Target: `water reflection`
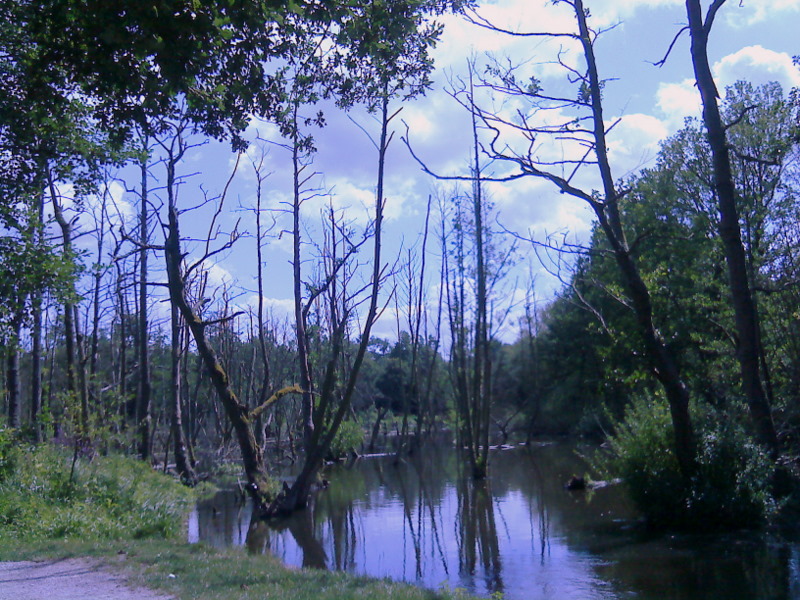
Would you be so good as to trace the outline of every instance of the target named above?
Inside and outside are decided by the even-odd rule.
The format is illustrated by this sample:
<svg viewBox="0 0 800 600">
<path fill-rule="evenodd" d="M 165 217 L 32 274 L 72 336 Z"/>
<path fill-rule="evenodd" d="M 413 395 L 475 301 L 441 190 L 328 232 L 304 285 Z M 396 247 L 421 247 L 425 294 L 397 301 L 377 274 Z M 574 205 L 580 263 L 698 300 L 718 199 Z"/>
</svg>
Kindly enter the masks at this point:
<svg viewBox="0 0 800 600">
<path fill-rule="evenodd" d="M 495 521 L 495 509 L 487 481 L 476 482 L 462 476 L 457 485 L 459 510 L 457 521 L 460 535 L 457 542 L 460 562 L 460 572 L 462 576 L 475 577 L 479 560 L 486 589 L 492 592 L 503 592 L 502 571 L 500 548 Z"/>
<path fill-rule="evenodd" d="M 251 521 L 249 506 L 231 492 L 200 504 L 190 524 L 190 538 L 218 546 L 245 545 L 251 553 L 272 553 L 290 565 L 344 570 L 414 582 L 433 588 L 448 585 L 486 596 L 498 591 L 510 600 L 537 599 L 671 598 L 678 600 L 702 598 L 800 598 L 800 545 L 755 533 L 726 536 L 650 536 L 638 526 L 637 517 L 620 489 L 609 487 L 588 493 L 564 491 L 563 484 L 573 473 L 582 474 L 586 468 L 570 447 L 552 445 L 493 453 L 491 480 L 478 484 L 462 473 L 462 463 L 451 448 L 436 447 L 398 464 L 390 457 L 363 460 L 351 468 L 335 468 L 329 475 L 331 487 L 321 492 L 309 508 L 288 519 L 274 522 Z"/>
</svg>

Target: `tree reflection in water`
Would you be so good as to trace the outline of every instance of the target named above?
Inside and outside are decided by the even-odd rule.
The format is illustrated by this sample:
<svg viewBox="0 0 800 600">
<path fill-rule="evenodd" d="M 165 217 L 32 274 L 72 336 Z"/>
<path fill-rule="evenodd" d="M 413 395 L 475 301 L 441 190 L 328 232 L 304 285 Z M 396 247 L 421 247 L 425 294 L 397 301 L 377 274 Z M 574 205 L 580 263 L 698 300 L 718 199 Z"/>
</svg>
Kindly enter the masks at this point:
<svg viewBox="0 0 800 600">
<path fill-rule="evenodd" d="M 428 448 L 397 464 L 392 456 L 364 460 L 350 468 L 336 466 L 330 473 L 331 486 L 320 493 L 306 510 L 274 523 L 254 521 L 236 493 L 225 493 L 199 504 L 190 524 L 191 538 L 217 546 L 246 544 L 251 553 L 272 553 L 289 565 L 335 569 L 414 582 L 433 589 L 445 585 L 485 596 L 501 591 L 507 600 L 614 599 L 661 600 L 800 598 L 800 543 L 762 532 L 739 532 L 727 536 L 657 535 L 640 528 L 620 486 L 611 486 L 588 493 L 568 493 L 563 486 L 572 474 L 584 474 L 586 467 L 570 445 L 543 445 L 496 453 L 488 482 L 475 483 L 461 467 L 462 462 L 452 447 Z"/>
<path fill-rule="evenodd" d="M 246 544 L 249 552 L 262 554 L 270 552 L 273 547 L 271 536 L 275 533 L 289 532 L 302 553 L 302 567 L 321 569 L 328 569 L 328 559 L 323 545 L 315 535 L 314 529 L 314 512 L 311 507 L 305 510 L 298 511 L 288 518 L 265 521 L 253 518 L 250 523 L 248 531 Z"/>
<path fill-rule="evenodd" d="M 458 535 L 459 561 L 461 572 L 471 576 L 475 576 L 477 560 L 480 559 L 486 579 L 485 586 L 491 593 L 503 591 L 501 558 L 496 526 L 494 504 L 487 480 L 478 481 L 463 475 L 457 485 L 459 506 L 457 524 Z"/>
</svg>

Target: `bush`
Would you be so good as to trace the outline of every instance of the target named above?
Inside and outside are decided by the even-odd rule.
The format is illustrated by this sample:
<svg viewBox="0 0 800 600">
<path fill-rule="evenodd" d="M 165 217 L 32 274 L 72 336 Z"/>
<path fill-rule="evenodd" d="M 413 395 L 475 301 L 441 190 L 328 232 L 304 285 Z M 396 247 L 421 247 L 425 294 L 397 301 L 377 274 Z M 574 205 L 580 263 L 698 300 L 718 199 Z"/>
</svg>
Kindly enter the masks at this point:
<svg viewBox="0 0 800 600">
<path fill-rule="evenodd" d="M 360 447 L 364 439 L 364 433 L 359 423 L 354 421 L 343 421 L 340 426 L 333 439 L 329 451 L 330 456 L 334 458 L 344 457 L 350 452 Z"/>
<path fill-rule="evenodd" d="M 18 450 L 15 465 L 0 478 L 0 538 L 19 538 L 34 539 L 75 537 L 112 539 L 154 537 L 168 538 L 181 534 L 186 514 L 194 499 L 193 493 L 165 475 L 156 472 L 140 461 L 119 457 L 97 458 L 91 462 L 79 461 L 71 479 L 71 455 L 47 445 L 27 450 Z M 4 453 L 0 443 L 0 461 Z"/>
<path fill-rule="evenodd" d="M 776 511 L 776 504 L 770 492 L 770 482 L 774 467 L 765 451 L 753 441 L 734 419 L 708 411 L 693 410 L 697 446 L 697 470 L 688 485 L 681 475 L 674 449 L 673 431 L 668 405 L 662 398 L 635 400 L 625 412 L 623 420 L 617 423 L 610 439 L 612 454 L 600 459 L 602 469 L 611 475 L 623 478 L 635 502 L 651 524 L 660 527 L 703 529 L 728 529 L 760 525 Z"/>
<path fill-rule="evenodd" d="M 8 478 L 16 469 L 19 452 L 16 444 L 13 430 L 0 427 L 0 484 Z"/>
</svg>

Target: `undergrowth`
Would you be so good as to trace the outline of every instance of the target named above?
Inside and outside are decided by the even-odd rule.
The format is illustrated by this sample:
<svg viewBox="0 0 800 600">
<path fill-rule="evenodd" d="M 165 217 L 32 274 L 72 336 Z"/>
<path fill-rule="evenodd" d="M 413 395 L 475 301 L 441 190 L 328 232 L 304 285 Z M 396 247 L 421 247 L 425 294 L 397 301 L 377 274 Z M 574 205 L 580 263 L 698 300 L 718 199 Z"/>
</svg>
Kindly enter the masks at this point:
<svg viewBox="0 0 800 600">
<path fill-rule="evenodd" d="M 0 539 L 35 539 L 82 538 L 111 539 L 157 537 L 170 538 L 181 534 L 186 515 L 196 494 L 165 475 L 156 472 L 142 462 L 118 456 L 96 457 L 91 460 L 79 458 L 73 465 L 73 457 L 67 450 L 47 445 L 27 445 L 10 430 L 0 428 Z"/>
<path fill-rule="evenodd" d="M 657 397 L 636 399 L 627 409 L 623 419 L 616 423 L 613 435 L 609 438 L 611 452 L 596 458 L 596 465 L 604 475 L 622 478 L 626 483 L 632 498 L 651 524 L 658 527 L 712 530 L 731 529 L 762 525 L 776 513 L 778 505 L 771 493 L 771 483 L 774 467 L 767 454 L 730 415 L 720 415 L 708 410 L 694 409 L 692 415 L 695 426 L 696 447 L 696 470 L 689 483 L 682 478 L 674 448 L 674 438 L 669 408 L 665 400 Z"/>
</svg>

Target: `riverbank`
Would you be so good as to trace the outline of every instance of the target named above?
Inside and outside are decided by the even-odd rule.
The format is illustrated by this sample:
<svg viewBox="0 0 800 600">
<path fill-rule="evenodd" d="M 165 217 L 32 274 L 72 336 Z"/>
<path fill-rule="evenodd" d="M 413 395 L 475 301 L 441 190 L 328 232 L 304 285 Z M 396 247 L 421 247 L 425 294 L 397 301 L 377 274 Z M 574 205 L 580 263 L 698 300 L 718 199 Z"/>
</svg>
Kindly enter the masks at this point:
<svg viewBox="0 0 800 600">
<path fill-rule="evenodd" d="M 86 565 L 94 565 L 93 570 L 82 575 L 84 599 L 114 598 L 118 596 L 93 595 L 92 582 L 107 580 L 109 573 L 118 575 L 128 588 L 157 592 L 153 599 L 170 597 L 182 600 L 251 600 L 267 598 L 271 600 L 331 600 L 345 598 L 379 600 L 449 600 L 468 597 L 457 590 L 433 591 L 391 581 L 355 576 L 340 572 L 287 568 L 272 556 L 252 556 L 241 550 L 234 549 L 220 550 L 201 544 L 190 544 L 161 540 L 109 540 L 101 541 L 67 540 L 47 540 L 35 542 L 20 542 L 17 546 L 3 545 L 0 549 L 0 561 L 64 561 L 80 559 Z M 0 585 L 0 598 L 22 598 L 11 581 L 5 580 Z M 43 597 L 56 600 L 51 587 Z M 126 597 L 120 593 L 120 600 Z"/>
<path fill-rule="evenodd" d="M 56 591 L 68 593 L 67 585 L 79 586 L 79 596 L 60 596 L 84 600 L 125 598 L 121 585 L 134 590 L 151 589 L 166 597 L 190 600 L 242 600 L 268 597 L 272 600 L 321 600 L 339 598 L 368 598 L 376 600 L 432 600 L 459 597 L 459 592 L 436 592 L 386 580 L 358 577 L 339 572 L 291 569 L 270 555 L 251 556 L 243 549 L 216 549 L 204 544 L 189 544 L 185 541 L 187 517 L 199 494 L 182 486 L 174 479 L 155 471 L 141 461 L 118 457 L 73 458 L 66 450 L 47 445 L 33 446 L 0 427 L 0 562 L 14 562 L 15 573 L 0 578 L 0 599 L 22 600 L 35 580 L 45 583 L 45 591 L 28 593 L 29 598 L 57 600 Z M 44 565 L 20 565 L 21 561 L 60 561 L 62 568 L 47 569 Z M 45 568 L 39 575 L 20 575 L 23 569 Z"/>
<path fill-rule="evenodd" d="M 16 600 L 89 600 L 111 599 L 116 600 L 173 600 L 172 597 L 140 587 L 131 587 L 121 575 L 99 567 L 95 560 L 75 558 L 71 559 L 36 561 L 0 562 L 0 598 L 12 598 Z"/>
</svg>

